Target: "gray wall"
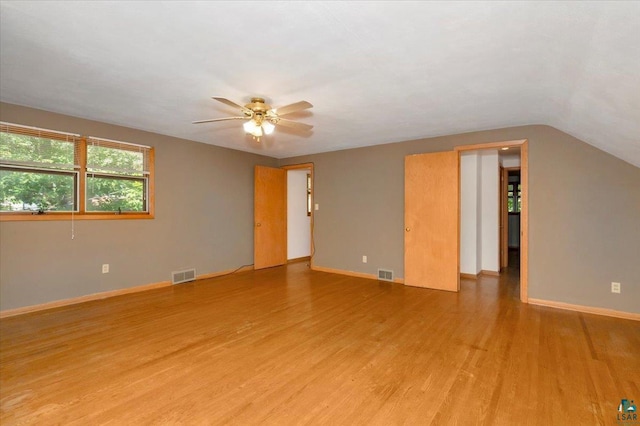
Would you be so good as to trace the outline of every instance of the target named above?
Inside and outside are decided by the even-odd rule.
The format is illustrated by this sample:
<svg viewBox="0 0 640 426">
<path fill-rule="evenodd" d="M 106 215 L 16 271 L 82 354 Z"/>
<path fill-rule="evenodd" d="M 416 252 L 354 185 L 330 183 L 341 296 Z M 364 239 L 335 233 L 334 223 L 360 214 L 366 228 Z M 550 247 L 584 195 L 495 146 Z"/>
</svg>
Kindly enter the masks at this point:
<svg viewBox="0 0 640 426">
<path fill-rule="evenodd" d="M 529 297 L 636 313 L 640 312 L 640 179 L 640 169 L 548 126 L 523 126 L 340 151 L 280 160 L 280 165 L 314 162 L 315 202 L 321 205 L 315 216 L 315 265 L 324 267 L 375 274 L 379 267 L 393 269 L 398 277 L 403 277 L 403 250 L 404 156 L 411 154 L 451 150 L 454 146 L 521 139 L 529 139 L 530 238 L 529 247 Z M 610 281 L 622 282 L 622 293 L 616 296 L 610 292 Z M 368 264 L 361 263 L 362 255 L 368 255 Z"/>
<path fill-rule="evenodd" d="M 529 297 L 638 313 L 640 309 L 640 179 L 640 169 L 548 126 L 526 126 L 375 146 L 280 160 L 115 126 L 1 103 L 0 120 L 150 145 L 156 147 L 156 219 L 131 221 L 75 221 L 75 240 L 71 240 L 71 224 L 67 221 L 43 222 L 0 222 L 0 310 L 168 280 L 170 271 L 193 266 L 201 274 L 230 269 L 253 261 L 253 165 L 260 164 L 273 166 L 306 162 L 315 162 L 315 200 L 321 207 L 315 214 L 315 264 L 319 266 L 375 274 L 378 267 L 393 269 L 398 277 L 403 277 L 403 251 L 404 155 L 449 150 L 458 145 L 528 138 L 530 145 L 530 258 Z M 610 281 L 622 282 L 622 295 L 610 294 Z M 111 264 L 111 273 L 103 275 L 100 270 L 101 263 Z M 368 264 L 361 263 L 362 255 L 368 255 Z"/>
<path fill-rule="evenodd" d="M 276 166 L 276 159 L 155 134 L 7 104 L 0 104 L 0 120 L 15 123 L 96 136 L 154 146 L 156 153 L 155 220 L 75 221 L 75 239 L 71 241 L 71 221 L 21 222 L 0 222 L 0 309 L 4 310 L 123 288 L 169 280 L 171 271 L 194 266 L 199 275 L 226 270 L 253 263 L 253 169 L 256 164 Z M 110 263 L 110 274 L 101 274 L 102 263 Z"/>
</svg>

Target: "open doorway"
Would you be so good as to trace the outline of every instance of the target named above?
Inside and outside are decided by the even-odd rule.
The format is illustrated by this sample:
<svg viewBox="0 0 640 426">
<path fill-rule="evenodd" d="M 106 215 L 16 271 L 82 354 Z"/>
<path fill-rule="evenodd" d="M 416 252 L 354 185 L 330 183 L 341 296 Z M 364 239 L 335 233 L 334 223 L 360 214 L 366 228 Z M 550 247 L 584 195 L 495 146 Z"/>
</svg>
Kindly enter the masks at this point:
<svg viewBox="0 0 640 426">
<path fill-rule="evenodd" d="M 526 140 L 514 141 L 455 147 L 459 154 L 460 168 L 460 275 L 464 278 L 476 278 L 481 275 L 493 275 L 498 276 L 502 273 L 512 275 L 521 301 L 528 302 L 528 238 L 527 221 L 528 215 L 527 194 L 528 146 Z M 509 222 L 511 222 L 511 242 L 509 238 Z"/>
<path fill-rule="evenodd" d="M 301 164 L 299 165 L 287 166 L 283 167 L 287 172 L 287 262 L 310 261 L 312 254 L 312 234 L 313 212 L 313 164 Z"/>
</svg>

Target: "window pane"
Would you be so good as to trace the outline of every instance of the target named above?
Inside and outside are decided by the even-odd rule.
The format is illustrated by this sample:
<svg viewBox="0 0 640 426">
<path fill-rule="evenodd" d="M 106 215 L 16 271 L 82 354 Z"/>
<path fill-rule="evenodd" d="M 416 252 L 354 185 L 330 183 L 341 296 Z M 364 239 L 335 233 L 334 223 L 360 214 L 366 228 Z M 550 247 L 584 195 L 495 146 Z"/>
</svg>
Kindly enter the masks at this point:
<svg viewBox="0 0 640 426">
<path fill-rule="evenodd" d="M 16 134 L 4 132 L 0 132 L 0 159 L 13 163 L 39 164 L 47 168 L 52 167 L 57 168 L 72 169 L 75 162 L 74 154 L 75 144 L 71 142 L 40 137 Z"/>
<path fill-rule="evenodd" d="M 73 211 L 75 198 L 75 173 L 52 173 L 14 169 L 0 169 L 0 211 Z"/>
<path fill-rule="evenodd" d="M 120 174 L 138 176 L 142 176 L 144 168 L 144 154 L 140 151 L 133 151 L 101 146 L 96 146 L 87 144 L 87 167 L 90 171 L 97 172 L 117 172 Z"/>
<path fill-rule="evenodd" d="M 145 193 L 145 179 L 138 179 L 111 177 L 87 175 L 86 191 L 87 195 L 86 210 L 90 211 L 133 212 L 146 212 Z"/>
</svg>

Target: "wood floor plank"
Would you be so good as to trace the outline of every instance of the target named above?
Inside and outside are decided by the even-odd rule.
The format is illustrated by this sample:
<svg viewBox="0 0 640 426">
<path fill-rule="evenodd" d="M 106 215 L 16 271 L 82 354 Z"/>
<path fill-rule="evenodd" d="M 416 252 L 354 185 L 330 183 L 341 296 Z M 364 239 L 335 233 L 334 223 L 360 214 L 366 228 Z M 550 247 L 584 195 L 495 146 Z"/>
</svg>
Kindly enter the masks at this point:
<svg viewBox="0 0 640 426">
<path fill-rule="evenodd" d="M 23 315 L 0 320 L 0 422 L 4 424 L 117 424 L 368 424 L 485 424 L 489 425 L 616 424 L 617 407 L 622 398 L 640 400 L 640 327 L 638 322 L 521 304 L 514 274 L 461 281 L 461 293 L 451 293 L 308 270 L 303 262 L 282 267 L 242 273 Z"/>
</svg>

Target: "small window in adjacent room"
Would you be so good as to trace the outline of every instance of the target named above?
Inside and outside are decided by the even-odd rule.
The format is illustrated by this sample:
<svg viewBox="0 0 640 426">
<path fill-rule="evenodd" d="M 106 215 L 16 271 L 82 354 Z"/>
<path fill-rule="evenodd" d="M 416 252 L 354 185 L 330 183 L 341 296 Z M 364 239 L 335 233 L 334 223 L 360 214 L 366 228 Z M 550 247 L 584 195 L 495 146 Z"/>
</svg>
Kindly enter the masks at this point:
<svg viewBox="0 0 640 426">
<path fill-rule="evenodd" d="M 146 146 L 74 134 L 4 123 L 0 123 L 0 220 L 46 220 L 67 219 L 72 216 L 78 219 L 153 218 L 153 148 Z"/>
<path fill-rule="evenodd" d="M 311 216 L 312 206 L 312 183 L 311 174 L 308 173 L 307 176 L 307 216 Z"/>
<path fill-rule="evenodd" d="M 514 173 L 509 173 L 509 181 L 507 189 L 507 205 L 509 213 L 519 213 L 521 210 L 521 189 L 520 176 L 519 171 Z"/>
</svg>

